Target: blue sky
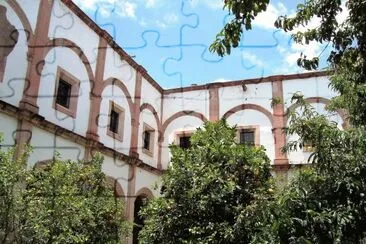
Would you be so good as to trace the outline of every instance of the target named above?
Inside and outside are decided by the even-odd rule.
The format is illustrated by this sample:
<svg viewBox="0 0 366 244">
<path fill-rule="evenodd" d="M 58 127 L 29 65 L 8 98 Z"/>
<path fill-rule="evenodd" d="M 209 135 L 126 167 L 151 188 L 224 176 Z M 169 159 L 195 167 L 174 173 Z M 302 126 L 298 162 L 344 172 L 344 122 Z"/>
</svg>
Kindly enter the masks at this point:
<svg viewBox="0 0 366 244">
<path fill-rule="evenodd" d="M 302 0 L 272 0 L 266 12 L 260 15 L 254 23 L 253 30 L 245 33 L 240 48 L 234 49 L 230 56 L 222 58 L 209 52 L 208 48 L 227 19 L 227 12 L 222 10 L 222 0 L 74 0 L 94 21 L 109 32 L 121 47 L 134 57 L 136 61 L 145 67 L 150 75 L 164 88 L 171 88 L 211 82 L 252 78 L 278 74 L 283 74 L 305 72 L 296 66 L 296 61 L 302 51 L 309 56 L 319 55 L 324 47 L 316 43 L 312 43 L 308 46 L 299 45 L 292 42 L 289 34 L 274 28 L 273 23 L 279 15 L 290 15 L 295 12 L 296 6 Z M 326 51 L 323 55 L 322 67 L 325 65 Z M 309 24 L 316 26 L 319 22 L 315 20 Z"/>
</svg>

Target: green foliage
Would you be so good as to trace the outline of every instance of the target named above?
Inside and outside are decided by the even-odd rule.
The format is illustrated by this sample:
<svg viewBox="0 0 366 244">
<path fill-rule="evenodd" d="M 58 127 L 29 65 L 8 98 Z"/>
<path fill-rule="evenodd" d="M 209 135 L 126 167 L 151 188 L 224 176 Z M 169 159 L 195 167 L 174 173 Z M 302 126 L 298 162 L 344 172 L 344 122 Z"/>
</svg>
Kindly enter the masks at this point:
<svg viewBox="0 0 366 244">
<path fill-rule="evenodd" d="M 265 204 L 272 195 L 269 160 L 266 155 L 263 147 L 258 148 L 237 144 L 235 140 L 236 129 L 229 127 L 225 121 L 221 121 L 214 123 L 208 122 L 191 137 L 191 148 L 184 150 L 177 146 L 171 146 L 172 164 L 162 178 L 162 197 L 151 200 L 141 213 L 145 219 L 145 227 L 140 233 L 140 243 L 248 243 L 256 228 L 261 223 L 256 223 L 256 210 L 260 205 Z"/>
<path fill-rule="evenodd" d="M 299 140 L 289 142 L 283 150 L 288 151 L 295 150 L 303 145 L 304 141 L 310 142 L 315 149 L 311 157 L 312 167 L 301 171 L 272 202 L 259 210 L 263 217 L 262 221 L 261 232 L 256 234 L 257 242 L 271 243 L 275 242 L 286 243 L 359 243 L 365 237 L 366 229 L 365 223 L 366 219 L 366 201 L 365 196 L 366 188 L 366 134 L 364 127 L 358 128 L 350 128 L 346 130 L 340 130 L 334 122 L 329 122 L 326 116 L 316 113 L 312 107 L 303 100 L 302 96 L 295 94 L 294 99 L 296 105 L 302 106 L 300 112 L 293 112 L 289 113 L 291 124 L 287 130 L 288 134 L 296 134 L 300 136 Z"/>
<path fill-rule="evenodd" d="M 18 233 L 18 227 L 20 224 L 19 218 L 21 217 L 21 206 L 22 202 L 21 195 L 23 186 L 22 185 L 22 181 L 26 175 L 26 171 L 24 167 L 24 163 L 29 151 L 28 150 L 24 153 L 22 157 L 17 160 L 14 160 L 14 156 L 15 148 L 11 148 L 5 151 L 3 148 L 0 148 L 0 243 L 12 243 L 16 240 Z M 2 136 L 0 133 L 0 144 L 2 141 Z"/>
<path fill-rule="evenodd" d="M 70 161 L 62 161 L 57 158 L 51 163 L 41 168 L 26 170 L 26 154 L 19 161 L 14 161 L 14 148 L 7 151 L 0 151 L 0 186 L 1 194 L 0 211 L 1 243 L 120 243 L 122 239 L 126 237 L 130 227 L 123 218 L 123 205 L 121 201 L 115 198 L 113 189 L 107 185 L 105 176 L 101 169 L 103 158 L 98 154 L 89 164 L 78 163 Z"/>
</svg>

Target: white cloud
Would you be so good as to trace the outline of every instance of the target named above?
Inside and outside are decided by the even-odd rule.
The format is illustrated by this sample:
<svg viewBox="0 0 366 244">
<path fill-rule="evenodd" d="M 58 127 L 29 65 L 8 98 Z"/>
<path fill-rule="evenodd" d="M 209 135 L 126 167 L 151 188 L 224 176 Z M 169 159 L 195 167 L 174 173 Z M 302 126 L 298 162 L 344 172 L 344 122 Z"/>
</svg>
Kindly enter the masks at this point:
<svg viewBox="0 0 366 244">
<path fill-rule="evenodd" d="M 167 24 L 161 21 L 157 20 L 156 21 L 156 25 L 160 28 L 166 28 L 167 26 Z"/>
<path fill-rule="evenodd" d="M 284 15 L 288 14 L 288 11 L 284 4 L 280 2 L 276 4 L 278 5 L 274 5 L 270 3 L 267 7 L 266 11 L 261 13 L 257 16 L 253 22 L 253 25 L 266 29 L 275 29 L 274 23 L 280 15 Z"/>
<path fill-rule="evenodd" d="M 256 55 L 252 53 L 247 51 L 243 51 L 242 54 L 242 56 L 243 60 L 251 65 L 253 65 L 263 67 L 264 65 L 264 64 Z"/>
<path fill-rule="evenodd" d="M 208 82 L 209 83 L 213 83 L 226 82 L 230 80 L 223 78 L 219 78 L 217 79 L 216 79 L 212 81 Z"/>
<path fill-rule="evenodd" d="M 145 3 L 147 8 L 154 7 L 156 3 L 156 0 L 145 0 Z"/>
<path fill-rule="evenodd" d="M 157 20 L 155 21 L 156 25 L 160 28 L 166 28 L 173 25 L 178 23 L 179 21 L 179 16 L 173 13 L 168 13 L 163 16 L 162 20 Z"/>
<path fill-rule="evenodd" d="M 99 12 L 104 18 L 110 17 L 111 14 L 116 14 L 122 17 L 126 17 L 135 18 L 135 13 L 137 5 L 131 1 L 127 0 L 74 0 L 75 3 L 83 9 L 86 10 L 99 11 Z"/>
<path fill-rule="evenodd" d="M 201 4 L 212 9 L 222 9 L 224 5 L 223 1 L 221 0 L 190 0 L 189 2 L 193 8 L 197 6 L 199 4 Z"/>
</svg>

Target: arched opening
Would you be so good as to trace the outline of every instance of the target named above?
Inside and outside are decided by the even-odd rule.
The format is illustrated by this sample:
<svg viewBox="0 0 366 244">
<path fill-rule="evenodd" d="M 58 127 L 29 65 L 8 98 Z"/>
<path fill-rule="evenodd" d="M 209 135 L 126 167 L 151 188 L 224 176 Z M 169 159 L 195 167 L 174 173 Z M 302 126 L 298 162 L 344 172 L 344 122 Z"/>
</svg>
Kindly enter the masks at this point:
<svg viewBox="0 0 366 244">
<path fill-rule="evenodd" d="M 138 244 L 138 237 L 139 233 L 142 229 L 144 225 L 144 220 L 142 216 L 139 213 L 142 208 L 146 203 L 148 200 L 148 198 L 146 196 L 142 195 L 136 197 L 134 205 L 134 217 L 133 236 L 133 244 Z"/>
</svg>

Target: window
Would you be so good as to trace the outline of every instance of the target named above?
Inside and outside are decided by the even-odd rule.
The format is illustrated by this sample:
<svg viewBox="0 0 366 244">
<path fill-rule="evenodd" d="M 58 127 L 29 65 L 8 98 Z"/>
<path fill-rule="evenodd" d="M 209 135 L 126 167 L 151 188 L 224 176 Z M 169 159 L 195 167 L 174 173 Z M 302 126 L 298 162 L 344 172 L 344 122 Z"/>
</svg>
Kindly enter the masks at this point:
<svg viewBox="0 0 366 244">
<path fill-rule="evenodd" d="M 77 105 L 79 87 L 80 81 L 72 75 L 59 67 L 57 71 L 56 80 L 55 93 L 53 105 L 54 109 L 70 116 L 74 118 L 76 117 Z"/>
<path fill-rule="evenodd" d="M 251 146 L 255 145 L 255 138 L 254 131 L 250 130 L 242 129 L 240 132 L 240 144 L 244 144 L 251 145 Z"/>
<path fill-rule="evenodd" d="M 311 142 L 307 141 L 306 141 L 304 142 L 303 143 L 303 151 L 306 152 L 314 152 L 314 147 L 313 147 Z"/>
<path fill-rule="evenodd" d="M 142 142 L 142 151 L 146 154 L 150 156 L 153 156 L 154 136 L 154 129 L 148 125 L 144 123 L 142 137 L 143 135 Z"/>
<path fill-rule="evenodd" d="M 194 132 L 194 130 L 186 130 L 184 131 L 180 131 L 175 133 L 175 137 L 174 144 L 179 146 L 180 147 L 184 149 L 186 149 L 190 148 L 191 144 L 190 140 L 191 138 L 191 136 Z"/>
<path fill-rule="evenodd" d="M 124 127 L 124 109 L 112 101 L 110 101 L 108 129 L 107 130 L 107 134 L 117 140 L 122 141 L 123 141 Z"/>
<path fill-rule="evenodd" d="M 70 104 L 70 100 L 72 85 L 68 83 L 62 79 L 60 79 L 58 85 L 56 100 L 56 103 L 66 108 L 69 108 Z"/>
<path fill-rule="evenodd" d="M 188 149 L 190 146 L 190 138 L 192 137 L 188 136 L 181 136 L 179 139 L 179 146 L 184 149 Z"/>
<path fill-rule="evenodd" d="M 237 129 L 237 142 L 241 144 L 246 144 L 252 146 L 259 146 L 260 144 L 260 140 L 259 142 L 260 136 L 259 126 L 257 125 L 253 125 L 255 126 L 238 126 Z"/>
</svg>

